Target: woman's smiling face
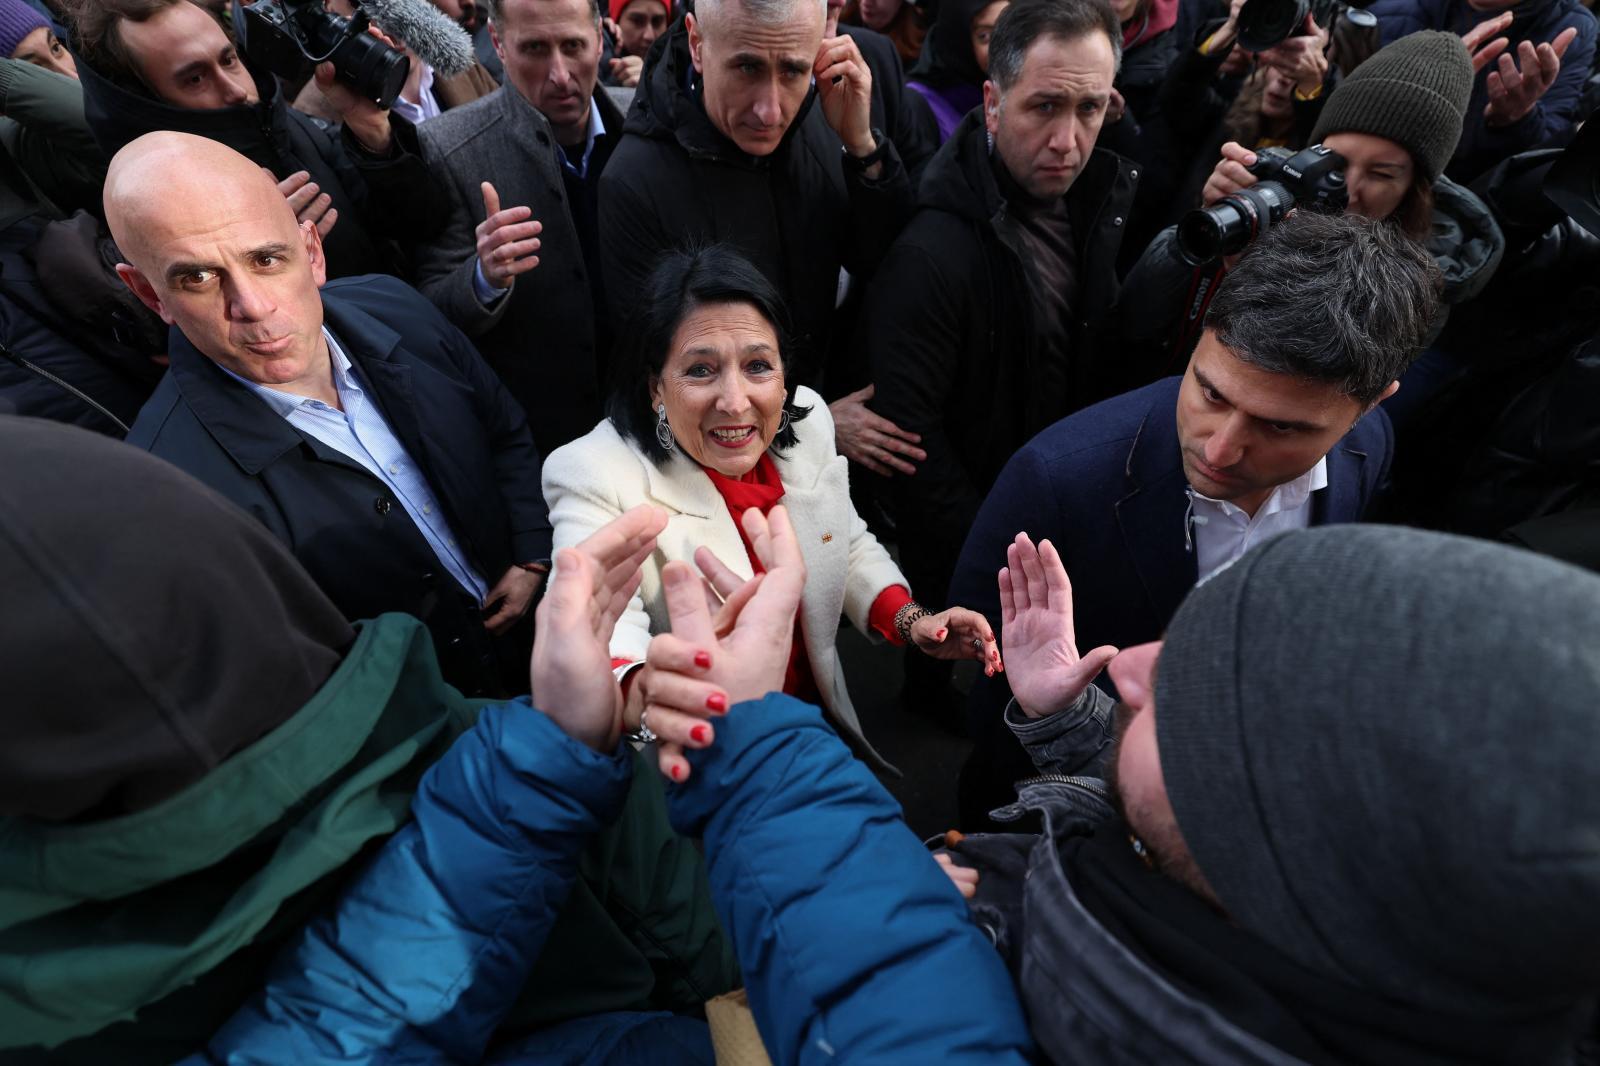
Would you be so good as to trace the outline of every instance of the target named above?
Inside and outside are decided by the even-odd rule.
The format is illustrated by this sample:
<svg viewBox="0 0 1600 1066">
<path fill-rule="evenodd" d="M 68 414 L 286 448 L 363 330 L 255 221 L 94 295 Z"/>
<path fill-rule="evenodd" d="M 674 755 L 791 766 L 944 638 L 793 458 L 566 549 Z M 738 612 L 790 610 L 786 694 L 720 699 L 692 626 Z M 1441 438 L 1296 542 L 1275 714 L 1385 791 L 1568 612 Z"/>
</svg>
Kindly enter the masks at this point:
<svg viewBox="0 0 1600 1066">
<path fill-rule="evenodd" d="M 679 448 L 700 465 L 732 478 L 751 472 L 778 433 L 786 394 L 781 355 L 775 328 L 754 305 L 746 303 L 715 303 L 695 307 L 677 326 L 662 371 L 651 386 L 652 407 L 665 404 L 668 423 Z"/>
</svg>

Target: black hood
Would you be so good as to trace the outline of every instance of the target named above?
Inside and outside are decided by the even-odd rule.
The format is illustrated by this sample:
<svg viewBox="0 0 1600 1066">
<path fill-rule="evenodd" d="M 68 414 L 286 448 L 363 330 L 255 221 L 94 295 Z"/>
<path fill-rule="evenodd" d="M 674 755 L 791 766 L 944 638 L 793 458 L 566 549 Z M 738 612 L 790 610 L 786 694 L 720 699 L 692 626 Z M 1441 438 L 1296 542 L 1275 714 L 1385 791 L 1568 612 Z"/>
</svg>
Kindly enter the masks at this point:
<svg viewBox="0 0 1600 1066">
<path fill-rule="evenodd" d="M 692 157 L 716 159 L 725 162 L 761 166 L 767 157 L 753 157 L 744 152 L 713 125 L 700 102 L 699 77 L 692 65 L 684 19 L 680 15 L 667 34 L 657 40 L 646 59 L 634 99 L 624 126 L 624 132 L 661 140 L 676 140 Z M 784 153 L 808 116 L 817 94 L 813 85 L 772 156 Z"/>
<path fill-rule="evenodd" d="M 89 63 L 80 59 L 78 66 L 84 97 L 86 119 L 96 140 L 108 158 L 139 136 L 158 131 L 182 132 L 221 142 L 284 178 L 293 170 L 280 173 L 290 152 L 282 98 L 274 78 L 247 62 L 240 54 L 255 82 L 261 102 L 251 105 L 199 110 L 178 108 L 146 93 L 121 87 L 94 69 Z"/>
<path fill-rule="evenodd" d="M 0 513 L 0 586 L 5 589 L 8 624 L 0 674 L 0 813 L 56 821 L 115 816 L 146 808 L 182 789 L 298 712 L 335 669 L 355 633 L 283 545 L 246 513 L 161 459 L 89 431 L 34 419 L 0 416 Z"/>
<path fill-rule="evenodd" d="M 932 208 L 981 222 L 992 219 L 1002 205 L 1002 197 L 991 166 L 987 135 L 981 107 L 966 115 L 928 165 L 919 188 L 918 206 Z"/>
<path fill-rule="evenodd" d="M 953 85 L 981 86 L 986 78 L 976 61 L 971 42 L 971 25 L 977 14 L 993 0 L 941 0 L 936 19 L 925 40 L 921 56 L 915 65 L 907 74 L 907 81 L 915 81 L 934 89 L 941 89 Z"/>
</svg>

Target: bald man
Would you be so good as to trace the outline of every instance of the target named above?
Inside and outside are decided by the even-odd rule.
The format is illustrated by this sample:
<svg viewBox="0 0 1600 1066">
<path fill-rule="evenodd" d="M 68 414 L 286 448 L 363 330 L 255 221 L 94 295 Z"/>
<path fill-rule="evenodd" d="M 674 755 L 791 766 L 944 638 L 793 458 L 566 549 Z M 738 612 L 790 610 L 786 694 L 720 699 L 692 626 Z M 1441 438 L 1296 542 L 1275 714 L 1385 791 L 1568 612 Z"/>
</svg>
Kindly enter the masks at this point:
<svg viewBox="0 0 1600 1066">
<path fill-rule="evenodd" d="M 272 179 L 245 157 L 212 140 L 167 131 L 137 138 L 114 157 L 105 187 L 105 208 L 112 232 L 128 261 L 116 267 L 126 285 L 171 327 L 170 370 L 136 421 L 127 440 L 172 462 L 248 510 L 285 542 L 349 619 L 402 610 L 423 619 L 433 635 L 446 678 L 470 695 L 503 696 L 526 691 L 532 604 L 548 564 L 551 530 L 540 487 L 541 462 L 522 412 L 465 337 L 412 289 L 394 278 L 376 275 L 329 282 L 318 227 L 298 221 Z"/>
<path fill-rule="evenodd" d="M 826 36 L 826 0 L 703 0 L 653 48 L 620 142 L 599 181 L 600 258 L 608 305 L 615 310 L 633 307 L 662 251 L 695 241 L 720 240 L 736 246 L 781 290 L 795 333 L 783 356 L 800 384 L 821 384 L 828 353 L 848 330 L 837 314 L 841 266 L 857 279 L 870 275 L 914 208 L 913 189 L 896 146 L 872 121 L 873 75 L 853 38 Z M 858 393 L 833 405 L 839 449 L 852 459 L 883 471 L 890 450 L 917 459 L 921 453 L 890 423 L 871 414 Z M 829 398 L 865 382 L 865 368 L 830 368 L 824 392 Z"/>
</svg>

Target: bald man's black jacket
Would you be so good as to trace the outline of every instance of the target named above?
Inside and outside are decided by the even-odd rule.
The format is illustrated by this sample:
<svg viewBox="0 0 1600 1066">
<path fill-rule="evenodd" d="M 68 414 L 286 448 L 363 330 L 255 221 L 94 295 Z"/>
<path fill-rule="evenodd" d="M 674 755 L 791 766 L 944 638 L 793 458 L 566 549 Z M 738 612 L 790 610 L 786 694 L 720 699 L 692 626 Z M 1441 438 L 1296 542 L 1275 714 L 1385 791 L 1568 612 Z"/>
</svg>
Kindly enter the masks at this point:
<svg viewBox="0 0 1600 1066">
<path fill-rule="evenodd" d="M 298 430 L 173 329 L 170 370 L 136 420 L 127 441 L 166 459 L 249 511 L 287 544 L 328 596 L 352 620 L 400 610 L 421 618 L 432 631 L 446 679 L 471 695 L 526 690 L 526 658 L 488 638 L 478 609 L 441 563 L 388 487 L 354 461 Z M 541 488 L 541 463 L 523 412 L 468 340 L 416 291 L 389 276 L 370 276 L 332 281 L 322 288 L 325 323 L 358 370 L 393 432 L 422 470 L 469 562 L 491 587 L 511 565 L 549 558 L 552 531 Z"/>
</svg>

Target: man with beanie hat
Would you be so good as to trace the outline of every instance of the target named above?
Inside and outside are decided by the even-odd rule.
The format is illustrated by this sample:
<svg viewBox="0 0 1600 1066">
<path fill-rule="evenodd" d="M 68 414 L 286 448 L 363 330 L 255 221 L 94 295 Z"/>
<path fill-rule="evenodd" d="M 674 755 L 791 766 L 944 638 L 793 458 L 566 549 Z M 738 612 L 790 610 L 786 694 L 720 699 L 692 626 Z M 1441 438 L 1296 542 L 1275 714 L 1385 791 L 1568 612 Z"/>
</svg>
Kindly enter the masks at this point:
<svg viewBox="0 0 1600 1066">
<path fill-rule="evenodd" d="M 1005 464 L 968 534 L 951 582 L 950 597 L 984 613 L 998 633 L 1005 624 L 993 577 L 1018 529 L 1051 539 L 1080 580 L 1079 632 L 1095 645 L 1127 646 L 1157 639 L 1190 588 L 1231 564 L 1252 546 L 1284 530 L 1360 521 L 1385 481 L 1393 449 L 1392 430 L 1379 404 L 1417 354 L 1436 307 L 1437 269 L 1421 247 L 1391 227 L 1352 216 L 1298 211 L 1249 247 L 1219 287 L 1186 372 L 1082 410 L 1042 431 Z M 1030 775 L 1032 765 L 1003 724 L 1003 711 L 1011 695 L 1008 674 L 976 679 L 968 699 L 968 723 L 976 744 L 961 777 L 961 827 L 968 830 L 986 824 L 988 811 L 1011 798 L 1013 782 Z"/>
<path fill-rule="evenodd" d="M 1572 1063 L 1600 998 L 1600 799 L 1591 765 L 1600 740 L 1600 578 L 1559 562 L 1484 542 L 1398 528 L 1349 526 L 1284 534 L 1192 592 L 1158 644 L 1076 653 L 1072 586 L 1053 546 L 1018 535 L 998 576 L 1006 617 L 1004 648 L 1015 697 L 1006 718 L 1048 777 L 1024 785 L 1010 816 L 1045 811 L 1047 838 L 969 837 L 952 847 L 958 861 L 981 871 L 972 908 L 1011 962 L 1036 1040 L 1051 1060 L 1105 1063 Z M 1123 701 L 1117 705 L 1089 682 L 1107 662 Z"/>
<path fill-rule="evenodd" d="M 1471 93 L 1463 135 L 1447 170 L 1453 178 L 1466 184 L 1513 154 L 1566 138 L 1580 118 L 1580 103 L 1595 53 L 1597 30 L 1596 18 L 1577 0 L 1375 0 L 1369 10 L 1378 20 L 1385 45 L 1429 28 L 1463 36 L 1473 53 L 1473 67 L 1477 77 Z"/>
</svg>

